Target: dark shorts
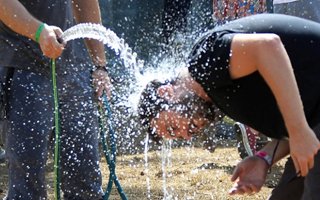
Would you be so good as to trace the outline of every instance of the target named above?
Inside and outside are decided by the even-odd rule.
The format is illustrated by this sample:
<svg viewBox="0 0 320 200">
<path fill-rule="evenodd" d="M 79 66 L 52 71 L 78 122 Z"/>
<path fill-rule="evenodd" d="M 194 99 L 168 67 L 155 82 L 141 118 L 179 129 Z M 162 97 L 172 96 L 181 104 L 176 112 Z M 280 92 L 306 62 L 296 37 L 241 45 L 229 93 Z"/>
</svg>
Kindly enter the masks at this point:
<svg viewBox="0 0 320 200">
<path fill-rule="evenodd" d="M 310 171 L 306 177 L 297 177 L 296 174 L 294 165 L 291 157 L 287 160 L 285 167 L 284 172 L 278 185 L 272 192 L 271 197 L 270 195 L 269 200 L 309 200 L 320 200 L 320 153 L 319 151 L 315 157 L 314 166 Z M 320 136 L 320 123 L 313 129 L 319 140 Z"/>
</svg>

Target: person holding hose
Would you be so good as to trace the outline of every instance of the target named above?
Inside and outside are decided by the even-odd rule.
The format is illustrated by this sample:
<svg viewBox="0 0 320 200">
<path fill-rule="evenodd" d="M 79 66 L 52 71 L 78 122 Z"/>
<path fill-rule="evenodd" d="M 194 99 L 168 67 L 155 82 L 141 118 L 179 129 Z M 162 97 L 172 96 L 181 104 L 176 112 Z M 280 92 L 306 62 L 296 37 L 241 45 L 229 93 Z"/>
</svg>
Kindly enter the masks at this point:
<svg viewBox="0 0 320 200">
<path fill-rule="evenodd" d="M 10 200 L 17 199 L 46 199 L 45 165 L 47 160 L 48 138 L 54 127 L 54 110 L 51 78 L 50 59 L 56 59 L 57 86 L 59 95 L 61 138 L 60 168 L 61 186 L 65 199 L 92 200 L 101 199 L 103 195 L 101 184 L 101 173 L 99 167 L 98 137 L 99 131 L 96 101 L 105 91 L 110 97 L 110 80 L 105 69 L 106 61 L 104 46 L 101 42 L 93 40 L 75 40 L 66 44 L 59 40 L 63 31 L 77 23 L 101 23 L 100 10 L 98 0 L 47 0 L 43 1 L 31 0 L 0 0 L 0 66 L 14 68 L 8 103 L 8 111 L 9 129 L 7 134 L 6 153 L 9 164 L 9 187 L 6 199 Z M 92 81 L 96 89 L 92 88 Z"/>
</svg>

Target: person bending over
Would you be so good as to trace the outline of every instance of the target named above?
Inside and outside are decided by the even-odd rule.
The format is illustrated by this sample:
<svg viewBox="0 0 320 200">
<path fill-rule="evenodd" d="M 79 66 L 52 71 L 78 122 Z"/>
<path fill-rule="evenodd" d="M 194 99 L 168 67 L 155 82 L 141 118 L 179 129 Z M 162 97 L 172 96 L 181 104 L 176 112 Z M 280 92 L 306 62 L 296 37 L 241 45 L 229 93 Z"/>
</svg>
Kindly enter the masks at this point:
<svg viewBox="0 0 320 200">
<path fill-rule="evenodd" d="M 154 81 L 148 84 L 140 97 L 139 110 L 142 125 L 146 127 L 155 138 L 189 138 L 214 119 L 214 106 L 218 107 L 221 111 L 235 120 L 245 124 L 275 140 L 265 146 L 259 155 L 246 158 L 238 164 L 232 178 L 237 183 L 229 194 L 240 194 L 258 192 L 265 180 L 267 171 L 270 166 L 290 153 L 290 158 L 286 164 L 283 176 L 280 182 L 281 190 L 275 189 L 270 198 L 275 199 L 287 199 L 288 195 L 292 192 L 292 187 L 296 187 L 294 199 L 319 199 L 320 180 L 316 178 L 320 175 L 320 156 L 318 152 L 320 145 L 318 138 L 320 137 L 320 62 L 318 58 L 318 53 L 320 49 L 320 24 L 301 18 L 277 14 L 261 14 L 238 19 L 221 26 L 216 27 L 205 34 L 196 42 L 189 56 L 188 67 L 183 69 L 176 79 L 163 82 Z M 299 184 L 291 184 L 298 180 Z M 251 172 L 254 166 L 255 173 Z"/>
</svg>

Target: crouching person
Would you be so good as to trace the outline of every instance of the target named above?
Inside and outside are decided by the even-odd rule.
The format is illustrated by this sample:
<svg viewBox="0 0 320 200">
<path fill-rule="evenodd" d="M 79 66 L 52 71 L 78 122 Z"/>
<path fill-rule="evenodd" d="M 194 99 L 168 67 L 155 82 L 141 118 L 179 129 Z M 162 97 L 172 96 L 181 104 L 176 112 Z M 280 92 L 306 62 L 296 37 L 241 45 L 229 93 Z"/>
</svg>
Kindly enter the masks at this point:
<svg viewBox="0 0 320 200">
<path fill-rule="evenodd" d="M 320 179 L 315 178 L 320 176 L 319 144 L 320 130 L 320 100 L 319 96 L 320 86 L 320 62 L 318 58 L 318 53 L 320 49 L 320 24 L 305 19 L 277 14 L 261 14 L 242 18 L 221 26 L 216 27 L 207 33 L 197 41 L 190 55 L 187 68 L 183 69 L 176 79 L 163 82 L 154 81 L 149 84 L 141 95 L 139 109 L 142 124 L 147 127 L 151 135 L 157 139 L 166 138 L 180 138 L 189 139 L 211 121 L 214 120 L 214 105 L 233 119 L 249 126 L 275 140 L 269 143 L 255 155 L 247 158 L 239 163 L 232 177 L 236 184 L 229 194 L 244 194 L 258 192 L 264 183 L 268 168 L 277 161 L 290 154 L 290 158 L 286 165 L 281 183 L 272 193 L 270 199 L 291 199 L 289 195 L 294 187 L 296 194 L 293 199 L 320 199 Z M 278 193 L 280 186 L 282 195 Z M 251 173 L 254 166 L 255 174 Z"/>
</svg>

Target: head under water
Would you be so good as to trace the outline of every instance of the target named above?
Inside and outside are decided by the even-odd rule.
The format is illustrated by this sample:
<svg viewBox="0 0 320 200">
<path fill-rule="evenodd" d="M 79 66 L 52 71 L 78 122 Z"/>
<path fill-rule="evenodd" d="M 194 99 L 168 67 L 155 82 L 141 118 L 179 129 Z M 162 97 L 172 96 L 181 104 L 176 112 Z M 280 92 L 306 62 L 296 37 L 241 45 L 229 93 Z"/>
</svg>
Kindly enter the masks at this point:
<svg viewBox="0 0 320 200">
<path fill-rule="evenodd" d="M 196 134 L 200 134 L 202 129 L 212 122 L 216 121 L 216 117 L 215 113 L 217 109 L 212 103 L 204 100 L 189 90 L 183 90 L 183 93 L 179 95 L 179 98 L 175 100 L 171 100 L 160 95 L 159 92 L 159 88 L 168 85 L 174 86 L 178 83 L 178 78 L 173 80 L 162 81 L 156 80 L 150 82 L 143 91 L 140 98 L 138 109 L 142 125 L 147 131 L 152 140 L 159 143 L 163 138 L 174 139 L 189 139 Z"/>
</svg>

